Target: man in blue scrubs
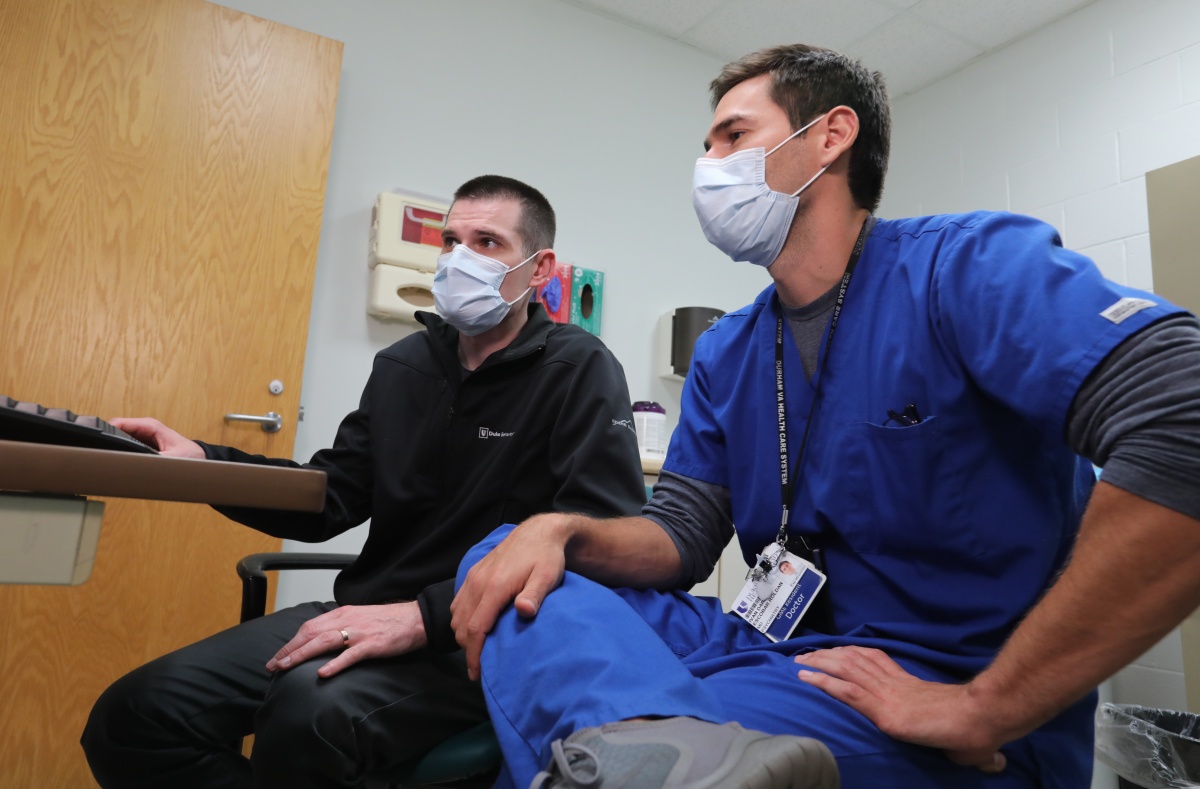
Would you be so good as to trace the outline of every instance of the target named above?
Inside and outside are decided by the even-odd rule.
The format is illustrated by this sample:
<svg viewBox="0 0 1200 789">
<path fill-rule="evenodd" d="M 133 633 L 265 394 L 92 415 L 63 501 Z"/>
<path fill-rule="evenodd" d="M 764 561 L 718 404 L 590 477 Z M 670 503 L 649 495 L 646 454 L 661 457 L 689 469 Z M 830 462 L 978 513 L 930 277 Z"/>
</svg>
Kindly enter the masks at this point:
<svg viewBox="0 0 1200 789">
<path fill-rule="evenodd" d="M 500 530 L 468 554 L 460 571 L 453 623 L 473 674 L 480 672 L 512 781 L 525 784 L 542 767 L 551 786 L 638 786 L 831 786 L 807 736 L 829 746 L 845 787 L 1081 787 L 1090 781 L 1094 687 L 1155 643 L 1200 603 L 1200 496 L 1194 484 L 1200 463 L 1200 323 L 1163 299 L 1104 280 L 1090 260 L 1063 248 L 1053 228 L 1026 217 L 995 213 L 875 220 L 888 154 L 890 123 L 882 78 L 838 53 L 797 45 L 764 50 L 727 65 L 712 85 L 715 114 L 695 174 L 692 198 L 707 238 L 734 260 L 765 266 L 773 281 L 752 305 L 726 315 L 698 341 L 661 481 L 641 516 L 601 522 L 573 514 L 542 515 Z M 707 576 L 735 527 L 753 578 L 742 611 L 779 575 L 782 546 L 827 580 L 795 629 L 754 626 L 709 600 L 678 591 Z M 730 721 L 775 737 L 745 734 Z M 1091 461 L 1105 469 L 1096 484 Z"/>
</svg>

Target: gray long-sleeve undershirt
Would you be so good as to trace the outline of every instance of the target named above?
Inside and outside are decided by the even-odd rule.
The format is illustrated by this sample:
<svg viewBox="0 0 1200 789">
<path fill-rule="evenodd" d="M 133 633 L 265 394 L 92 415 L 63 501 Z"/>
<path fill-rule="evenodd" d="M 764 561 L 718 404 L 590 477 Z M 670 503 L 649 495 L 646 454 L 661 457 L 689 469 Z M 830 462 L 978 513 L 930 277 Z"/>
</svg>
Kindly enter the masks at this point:
<svg viewBox="0 0 1200 789">
<path fill-rule="evenodd" d="M 1102 467 L 1105 482 L 1200 520 L 1200 487 L 1194 483 L 1200 472 L 1200 368 L 1200 324 L 1194 316 L 1182 315 L 1161 320 L 1129 337 L 1102 361 L 1078 390 L 1067 418 L 1066 440 L 1073 451 Z M 733 533 L 730 491 L 725 487 L 664 471 L 641 515 L 659 524 L 674 541 L 682 559 L 678 584 L 684 588 L 707 578 Z M 832 291 L 804 308 L 783 308 L 808 378 L 814 373 L 826 321 L 821 319 L 833 309 Z"/>
</svg>

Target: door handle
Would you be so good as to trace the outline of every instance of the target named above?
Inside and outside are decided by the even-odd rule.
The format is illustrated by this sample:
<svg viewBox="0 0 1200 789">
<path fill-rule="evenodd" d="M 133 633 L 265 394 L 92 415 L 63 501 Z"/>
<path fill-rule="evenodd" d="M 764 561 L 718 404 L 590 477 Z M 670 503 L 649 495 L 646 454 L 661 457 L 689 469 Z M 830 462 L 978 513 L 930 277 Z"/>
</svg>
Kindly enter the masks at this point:
<svg viewBox="0 0 1200 789">
<path fill-rule="evenodd" d="M 259 424 L 264 432 L 273 433 L 281 430 L 283 421 L 281 415 L 273 411 L 269 411 L 265 416 L 242 414 L 228 413 L 223 416 L 226 423 L 238 421 Z"/>
</svg>

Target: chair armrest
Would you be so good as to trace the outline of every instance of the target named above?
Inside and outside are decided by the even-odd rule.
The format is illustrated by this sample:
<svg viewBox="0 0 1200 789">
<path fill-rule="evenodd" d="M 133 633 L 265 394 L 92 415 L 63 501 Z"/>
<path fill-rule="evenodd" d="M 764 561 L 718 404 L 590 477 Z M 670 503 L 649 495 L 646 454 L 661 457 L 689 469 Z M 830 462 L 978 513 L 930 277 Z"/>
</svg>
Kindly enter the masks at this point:
<svg viewBox="0 0 1200 789">
<path fill-rule="evenodd" d="M 269 552 L 248 555 L 237 563 L 237 573 L 242 578 L 243 589 L 241 615 L 241 623 L 265 614 L 267 591 L 266 571 L 294 569 L 343 569 L 352 563 L 358 557 L 353 554 L 285 552 Z"/>
</svg>

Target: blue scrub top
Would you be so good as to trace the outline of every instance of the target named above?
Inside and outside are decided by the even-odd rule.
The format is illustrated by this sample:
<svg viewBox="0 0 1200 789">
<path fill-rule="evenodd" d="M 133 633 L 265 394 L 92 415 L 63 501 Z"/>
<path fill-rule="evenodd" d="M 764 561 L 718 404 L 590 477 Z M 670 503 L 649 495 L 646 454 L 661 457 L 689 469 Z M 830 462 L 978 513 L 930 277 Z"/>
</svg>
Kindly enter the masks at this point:
<svg viewBox="0 0 1200 789">
<path fill-rule="evenodd" d="M 1026 216 L 982 213 L 879 221 L 870 235 L 850 285 L 830 356 L 812 383 L 806 382 L 790 332 L 784 331 L 787 419 L 793 465 L 818 381 L 820 395 L 802 469 L 798 470 L 790 529 L 824 550 L 835 641 L 877 647 L 951 677 L 970 677 L 986 666 L 1065 561 L 1094 481 L 1092 466 L 1072 453 L 1064 440 L 1068 411 L 1081 384 L 1113 348 L 1143 327 L 1182 310 L 1150 294 L 1106 281 L 1089 259 L 1063 248 L 1054 228 Z M 748 563 L 776 534 L 780 520 L 780 479 L 773 368 L 778 300 L 771 285 L 747 308 L 727 314 L 698 340 L 683 395 L 681 418 L 663 467 L 669 471 L 730 488 L 734 523 Z M 888 420 L 888 410 L 901 411 L 913 403 L 923 420 L 909 427 Z"/>
</svg>

